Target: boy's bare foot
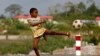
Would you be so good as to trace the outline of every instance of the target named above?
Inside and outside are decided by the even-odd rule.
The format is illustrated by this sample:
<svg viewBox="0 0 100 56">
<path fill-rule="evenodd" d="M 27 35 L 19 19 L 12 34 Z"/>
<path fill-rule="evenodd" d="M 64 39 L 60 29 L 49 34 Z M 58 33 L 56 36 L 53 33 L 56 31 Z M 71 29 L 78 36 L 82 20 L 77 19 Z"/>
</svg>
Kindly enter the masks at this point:
<svg viewBox="0 0 100 56">
<path fill-rule="evenodd" d="M 70 32 L 68 32 L 67 31 L 66 36 L 70 37 Z"/>
</svg>

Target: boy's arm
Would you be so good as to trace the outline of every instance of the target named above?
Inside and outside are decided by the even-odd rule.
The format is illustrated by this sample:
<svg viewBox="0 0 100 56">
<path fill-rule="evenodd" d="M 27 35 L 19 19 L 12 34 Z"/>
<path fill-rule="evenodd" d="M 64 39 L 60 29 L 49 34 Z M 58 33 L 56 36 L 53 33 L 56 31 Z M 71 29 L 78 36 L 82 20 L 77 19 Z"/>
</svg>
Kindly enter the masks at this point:
<svg viewBox="0 0 100 56">
<path fill-rule="evenodd" d="M 32 23 L 29 19 L 28 22 L 31 26 L 35 26 L 39 24 L 45 23 L 45 21 L 38 22 L 36 23 Z"/>
</svg>

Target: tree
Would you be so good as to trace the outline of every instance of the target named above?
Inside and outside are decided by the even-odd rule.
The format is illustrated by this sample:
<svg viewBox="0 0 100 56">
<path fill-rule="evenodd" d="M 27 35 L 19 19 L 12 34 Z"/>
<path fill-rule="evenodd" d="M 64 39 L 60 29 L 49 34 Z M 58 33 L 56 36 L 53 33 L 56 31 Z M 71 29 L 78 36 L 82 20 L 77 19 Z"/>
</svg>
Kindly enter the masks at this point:
<svg viewBox="0 0 100 56">
<path fill-rule="evenodd" d="M 0 19 L 5 19 L 6 18 L 2 13 L 0 16 Z"/>
<path fill-rule="evenodd" d="M 83 13 L 86 9 L 85 4 L 82 2 L 78 3 L 80 4 L 75 4 L 73 5 L 72 3 L 72 6 L 70 2 L 70 5 L 68 7 L 71 9 L 67 12 L 72 13 Z"/>
<path fill-rule="evenodd" d="M 81 13 L 85 11 L 86 9 L 85 4 L 82 2 L 80 2 L 77 6 L 78 12 L 82 12 Z"/>
<path fill-rule="evenodd" d="M 12 17 L 21 13 L 22 13 L 22 7 L 20 5 L 16 4 L 12 4 L 8 6 L 5 10 L 5 12 L 9 12 L 10 16 Z"/>
<path fill-rule="evenodd" d="M 95 16 L 99 14 L 100 12 L 100 11 L 96 6 L 94 2 L 86 11 L 86 13 L 92 16 Z"/>
<path fill-rule="evenodd" d="M 66 2 L 68 3 L 65 3 L 64 9 L 67 11 L 69 11 L 72 6 L 73 6 L 75 5 L 71 2 Z"/>
<path fill-rule="evenodd" d="M 95 1 L 93 0 L 87 0 L 87 3 L 95 3 Z"/>
<path fill-rule="evenodd" d="M 57 14 L 61 12 L 62 12 L 61 5 L 62 4 L 57 3 L 59 4 L 57 4 L 53 6 L 48 8 L 48 10 L 49 14 L 54 15 L 52 14 Z"/>
<path fill-rule="evenodd" d="M 71 13 L 75 13 L 76 9 L 75 10 L 75 6 L 71 6 L 69 11 L 67 12 Z"/>
</svg>

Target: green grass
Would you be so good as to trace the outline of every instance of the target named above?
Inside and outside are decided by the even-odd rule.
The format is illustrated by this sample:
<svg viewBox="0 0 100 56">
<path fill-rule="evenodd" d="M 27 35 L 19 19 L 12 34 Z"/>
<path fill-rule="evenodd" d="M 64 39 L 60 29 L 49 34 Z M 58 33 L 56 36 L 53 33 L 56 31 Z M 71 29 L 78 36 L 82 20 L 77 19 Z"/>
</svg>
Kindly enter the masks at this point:
<svg viewBox="0 0 100 56">
<path fill-rule="evenodd" d="M 63 37 L 57 37 L 56 35 L 55 37 L 50 37 L 48 38 L 48 42 L 47 43 L 45 43 L 45 41 L 44 40 L 41 40 L 41 42 L 40 42 L 40 50 L 44 52 L 52 52 L 54 50 L 58 48 L 64 48 L 64 46 L 67 46 L 67 47 L 73 47 L 74 44 L 76 42 L 73 39 L 69 39 L 65 41 Z M 45 45 L 46 44 L 46 45 Z"/>
<path fill-rule="evenodd" d="M 28 40 L 13 40 L 15 41 L 7 40 L 0 40 L 0 54 L 13 53 L 28 53 L 32 48 L 32 41 Z"/>
<path fill-rule="evenodd" d="M 33 40 L 13 40 L 15 41 L 9 40 L 0 40 L 0 54 L 5 54 L 10 53 L 14 54 L 12 53 L 21 53 L 25 54 L 29 53 L 30 50 L 31 52 L 33 45 Z M 44 40 L 44 39 L 41 38 L 39 46 L 40 51 L 45 52 L 49 52 L 49 53 L 58 48 L 63 48 L 64 46 L 71 47 L 74 45 L 75 41 L 72 40 L 74 39 L 69 39 L 65 41 L 62 37 L 55 36 L 53 37 L 50 36 L 48 39 L 48 40 L 47 44 Z"/>
</svg>

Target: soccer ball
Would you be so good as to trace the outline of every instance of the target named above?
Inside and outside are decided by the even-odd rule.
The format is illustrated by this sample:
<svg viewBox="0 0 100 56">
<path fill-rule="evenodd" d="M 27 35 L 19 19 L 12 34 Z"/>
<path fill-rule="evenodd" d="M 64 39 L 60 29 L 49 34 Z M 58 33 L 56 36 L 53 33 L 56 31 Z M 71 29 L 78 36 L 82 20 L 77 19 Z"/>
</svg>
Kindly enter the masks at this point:
<svg viewBox="0 0 100 56">
<path fill-rule="evenodd" d="M 83 24 L 81 20 L 74 20 L 73 23 L 74 24 L 72 24 L 75 29 L 79 29 L 83 27 Z"/>
</svg>

